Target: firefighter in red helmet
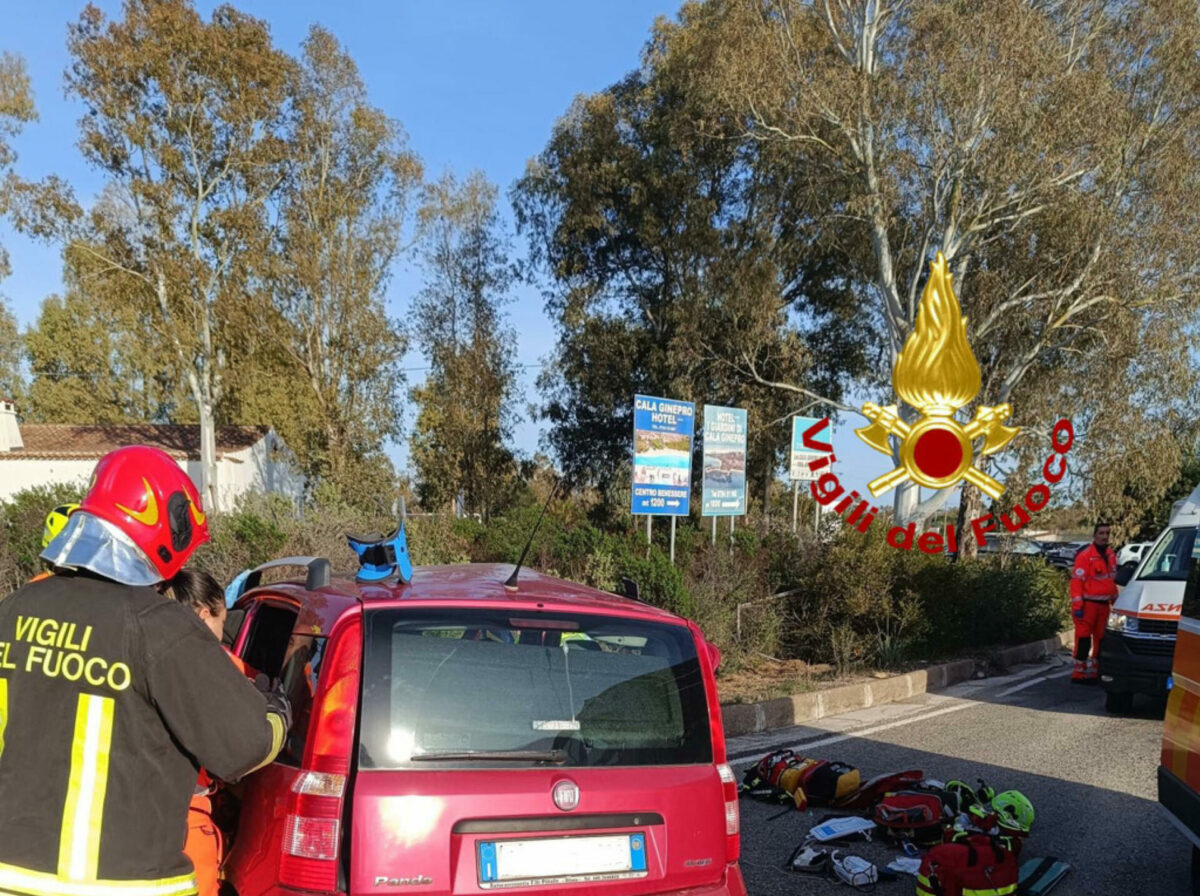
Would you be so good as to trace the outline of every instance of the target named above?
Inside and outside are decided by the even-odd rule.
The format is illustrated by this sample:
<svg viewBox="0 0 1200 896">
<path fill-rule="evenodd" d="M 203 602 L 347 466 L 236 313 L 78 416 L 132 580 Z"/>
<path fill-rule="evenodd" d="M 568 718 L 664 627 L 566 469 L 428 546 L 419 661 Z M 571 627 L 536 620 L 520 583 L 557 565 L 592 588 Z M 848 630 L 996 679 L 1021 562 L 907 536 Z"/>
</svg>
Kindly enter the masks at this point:
<svg viewBox="0 0 1200 896">
<path fill-rule="evenodd" d="M 287 729 L 287 701 L 261 693 L 236 670 L 198 616 L 152 587 L 173 576 L 210 534 L 198 491 L 175 461 L 159 449 L 133 445 L 102 457 L 86 497 L 42 555 L 57 575 L 27 585 L 0 602 L 0 812 L 0 892 L 33 896 L 186 896 L 197 891 L 191 867 L 183 852 L 188 805 L 199 763 L 223 780 L 234 780 L 273 758 Z"/>
</svg>

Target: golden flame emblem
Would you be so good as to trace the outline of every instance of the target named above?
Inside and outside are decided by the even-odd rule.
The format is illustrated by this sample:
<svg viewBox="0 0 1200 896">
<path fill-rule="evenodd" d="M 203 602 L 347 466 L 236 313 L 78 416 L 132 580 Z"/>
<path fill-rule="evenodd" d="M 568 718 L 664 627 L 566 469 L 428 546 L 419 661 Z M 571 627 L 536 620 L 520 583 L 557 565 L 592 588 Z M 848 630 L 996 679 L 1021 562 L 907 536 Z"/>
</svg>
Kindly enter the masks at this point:
<svg viewBox="0 0 1200 896">
<path fill-rule="evenodd" d="M 891 456 L 890 436 L 898 437 L 900 466 L 867 484 L 875 497 L 908 479 L 928 488 L 945 489 L 967 480 L 995 499 L 1003 493 L 1004 486 L 974 466 L 974 442 L 982 438 L 981 455 L 990 455 L 1007 445 L 1020 429 L 1003 425 L 1013 410 L 1008 403 L 993 407 L 977 407 L 974 419 L 963 426 L 952 415 L 978 395 L 981 387 L 980 369 L 966 337 L 966 325 L 943 254 L 939 252 L 930 266 L 930 276 L 923 291 L 913 332 L 908 336 L 893 369 L 893 386 L 902 400 L 922 414 L 913 425 L 900 419 L 897 405 L 882 407 L 870 402 L 863 405 L 862 412 L 872 423 L 855 431 L 859 438 L 876 450 Z"/>
</svg>

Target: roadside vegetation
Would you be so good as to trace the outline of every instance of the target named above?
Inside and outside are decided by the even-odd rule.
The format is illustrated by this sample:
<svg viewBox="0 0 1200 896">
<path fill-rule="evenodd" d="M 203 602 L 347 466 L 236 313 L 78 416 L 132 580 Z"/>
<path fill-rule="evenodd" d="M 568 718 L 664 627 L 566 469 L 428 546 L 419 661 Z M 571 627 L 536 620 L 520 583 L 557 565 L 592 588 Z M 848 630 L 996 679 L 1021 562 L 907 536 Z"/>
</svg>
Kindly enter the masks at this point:
<svg viewBox="0 0 1200 896">
<path fill-rule="evenodd" d="M 685 520 L 677 531 L 675 565 L 658 533 L 649 547 L 642 527 L 601 527 L 587 518 L 586 507 L 578 502 L 554 501 L 533 541 L 526 566 L 621 594 L 625 578 L 637 584 L 641 600 L 694 619 L 723 653 L 722 675 L 733 698 L 771 694 L 772 687 L 796 690 L 819 679 L 902 669 L 915 663 L 965 655 L 993 647 L 1050 637 L 1066 622 L 1066 583 L 1062 574 L 1042 562 L 992 556 L 960 562 L 892 549 L 873 528 L 866 536 L 841 525 L 819 539 L 810 532 L 797 537 L 779 520 L 763 526 L 760 519 L 716 539 Z M 285 500 L 258 495 L 213 520 L 213 540 L 199 551 L 195 562 L 226 583 L 242 569 L 285 555 L 329 556 L 337 570 L 354 570 L 355 560 L 345 543 L 345 532 L 390 529 L 396 522 L 386 515 L 365 518 L 361 510 L 339 502 L 308 507 L 302 516 Z M 444 514 L 416 516 L 408 520 L 409 549 L 415 563 L 515 562 L 540 512 L 546 491 L 533 487 L 505 515 L 486 522 Z M 0 572 L 6 592 L 36 573 L 42 521 L 46 508 L 78 497 L 78 490 L 38 488 L 1 504 Z"/>
<path fill-rule="evenodd" d="M 0 214 L 13 232 L 61 250 L 63 287 L 22 323 L 0 295 L 0 395 L 14 398 L 22 422 L 198 424 L 201 434 L 199 487 L 211 496 L 218 425 L 272 425 L 293 452 L 309 487 L 301 508 L 259 497 L 213 519 L 214 539 L 198 560 L 221 578 L 280 554 L 323 554 L 349 569 L 344 532 L 392 528 L 394 500 L 407 497 L 415 562 L 514 561 L 554 481 L 565 484 L 535 542 L 529 565 L 613 591 L 632 579 L 644 600 L 695 618 L 726 655 L 723 676 L 763 676 L 783 662 L 842 676 L 1047 636 L 1063 625 L 1064 581 L 1053 569 L 1008 558 L 975 558 L 968 538 L 960 562 L 887 548 L 879 524 L 864 536 L 833 524 L 816 534 L 791 533 L 791 498 L 782 485 L 792 416 L 834 414 L 853 427 L 859 401 L 896 402 L 889 374 L 912 329 L 932 253 L 947 258 L 979 371 L 978 406 L 1011 403 L 1019 434 L 1005 451 L 978 461 L 1017 495 L 1039 478 L 1053 421 L 1069 415 L 1077 436 L 1068 476 L 1039 524 L 1085 530 L 1102 515 L 1120 542 L 1150 538 L 1200 476 L 1200 366 L 1195 363 L 1200 304 L 1200 91 L 1200 24 L 1193 1 L 943 2 L 810 4 L 796 0 L 691 0 L 651 25 L 624 78 L 578 98 L 527 149 L 529 161 L 514 184 L 493 184 L 479 171 L 431 175 L 401 125 L 405 109 L 380 109 L 346 45 L 317 25 L 294 53 L 278 46 L 269 23 L 227 4 L 204 16 L 190 0 L 127 0 L 107 13 L 87 5 L 68 29 L 65 83 L 34 85 L 17 48 L 0 46 Z M 634 393 L 739 407 L 750 415 L 744 464 L 749 513 L 712 543 L 707 519 L 681 519 L 672 563 L 663 519 L 647 546 L 643 520 L 629 517 Z M 40 171 L 16 139 L 39 128 L 36 98 L 63 89 L 82 108 L 77 143 L 96 183 Z M 0 507 L 0 580 L 11 589 L 35 572 L 42 516 L 72 489 L 26 491 Z M 973 519 L 990 509 L 984 493 L 966 484 L 957 508 L 907 482 L 895 490 L 893 514 L 923 529 Z M 542 300 L 554 338 L 522 358 L 509 306 Z M 519 452 L 512 433 L 523 415 L 542 424 L 548 459 Z M 389 288 L 398 263 L 419 267 L 421 284 L 407 296 Z M 406 441 L 412 469 L 405 479 L 388 455 Z M 521 395 L 521 371 L 540 367 L 537 395 Z M 402 364 L 412 348 L 426 363 L 419 383 Z M 0 248 L 0 279 L 11 273 L 13 242 Z"/>
</svg>

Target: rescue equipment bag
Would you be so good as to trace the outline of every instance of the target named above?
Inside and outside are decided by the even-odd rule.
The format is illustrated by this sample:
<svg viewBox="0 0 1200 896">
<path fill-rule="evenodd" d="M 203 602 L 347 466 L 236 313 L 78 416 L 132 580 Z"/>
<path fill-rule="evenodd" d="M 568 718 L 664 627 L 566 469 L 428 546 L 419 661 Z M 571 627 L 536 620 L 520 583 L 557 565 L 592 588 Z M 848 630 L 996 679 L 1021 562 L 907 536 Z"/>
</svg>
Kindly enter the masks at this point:
<svg viewBox="0 0 1200 896">
<path fill-rule="evenodd" d="M 947 822 L 941 796 L 936 792 L 917 790 L 903 790 L 884 794 L 883 798 L 874 807 L 872 818 L 885 836 L 893 840 L 908 841 L 927 846 L 941 843 Z"/>
<path fill-rule="evenodd" d="M 971 834 L 934 846 L 923 858 L 916 880 L 916 896 L 1011 896 L 1017 892 L 1019 869 L 1016 853 L 988 835 Z"/>
<path fill-rule="evenodd" d="M 779 750 L 766 755 L 745 773 L 741 791 L 757 798 L 781 802 L 793 802 L 797 808 L 804 809 L 811 803 L 815 805 L 829 805 L 835 800 L 853 793 L 859 788 L 860 774 L 858 770 L 842 762 L 800 757 L 791 750 Z"/>
<path fill-rule="evenodd" d="M 886 793 L 908 789 L 921 783 L 926 778 L 923 771 L 916 769 L 879 775 L 860 785 L 856 790 L 834 801 L 833 807 L 842 809 L 869 810 Z"/>
</svg>

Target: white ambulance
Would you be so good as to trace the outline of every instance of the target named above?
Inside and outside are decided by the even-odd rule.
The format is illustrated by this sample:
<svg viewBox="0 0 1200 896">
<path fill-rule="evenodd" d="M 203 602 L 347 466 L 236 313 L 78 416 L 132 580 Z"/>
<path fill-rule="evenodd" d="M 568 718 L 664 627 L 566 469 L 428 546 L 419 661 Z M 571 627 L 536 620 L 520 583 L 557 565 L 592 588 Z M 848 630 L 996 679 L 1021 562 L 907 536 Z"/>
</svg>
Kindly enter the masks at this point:
<svg viewBox="0 0 1200 896">
<path fill-rule="evenodd" d="M 1136 693 L 1165 697 L 1171 672 L 1177 630 L 1193 545 L 1200 520 L 1200 489 L 1199 485 L 1187 498 L 1175 505 L 1168 525 L 1143 555 L 1133 575 L 1121 591 L 1109 617 L 1108 627 L 1101 643 L 1100 682 L 1106 693 L 1106 709 L 1114 713 L 1129 712 Z"/>
</svg>

